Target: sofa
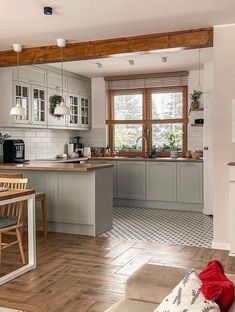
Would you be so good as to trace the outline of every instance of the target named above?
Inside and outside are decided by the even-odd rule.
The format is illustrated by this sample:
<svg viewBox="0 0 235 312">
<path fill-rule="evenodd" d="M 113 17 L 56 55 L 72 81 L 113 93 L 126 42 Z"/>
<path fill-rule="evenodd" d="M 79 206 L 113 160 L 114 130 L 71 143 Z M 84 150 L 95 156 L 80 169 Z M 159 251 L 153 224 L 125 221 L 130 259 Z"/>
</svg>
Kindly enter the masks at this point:
<svg viewBox="0 0 235 312">
<path fill-rule="evenodd" d="M 156 309 L 159 304 L 170 292 L 183 278 L 190 269 L 177 268 L 173 267 L 163 266 L 152 264 L 145 264 L 138 270 L 134 274 L 130 276 L 126 283 L 125 288 L 125 296 L 123 300 L 115 304 L 105 312 L 152 312 Z M 231 279 L 235 284 L 235 274 L 226 274 L 230 280 Z M 233 304 L 230 308 L 228 312 L 235 312 L 235 300 Z"/>
</svg>

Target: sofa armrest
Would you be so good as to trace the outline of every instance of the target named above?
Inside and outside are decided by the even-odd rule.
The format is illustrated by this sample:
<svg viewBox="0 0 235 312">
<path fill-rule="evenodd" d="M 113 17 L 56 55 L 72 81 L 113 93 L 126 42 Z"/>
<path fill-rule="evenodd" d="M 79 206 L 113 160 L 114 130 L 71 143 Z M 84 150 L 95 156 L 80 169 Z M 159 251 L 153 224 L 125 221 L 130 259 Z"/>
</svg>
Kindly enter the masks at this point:
<svg viewBox="0 0 235 312">
<path fill-rule="evenodd" d="M 162 266 L 151 264 L 145 264 L 133 274 L 129 277 L 126 283 L 125 288 L 125 299 L 137 300 L 155 303 L 160 303 L 170 292 L 183 278 L 188 271 L 184 269 L 172 267 Z"/>
</svg>

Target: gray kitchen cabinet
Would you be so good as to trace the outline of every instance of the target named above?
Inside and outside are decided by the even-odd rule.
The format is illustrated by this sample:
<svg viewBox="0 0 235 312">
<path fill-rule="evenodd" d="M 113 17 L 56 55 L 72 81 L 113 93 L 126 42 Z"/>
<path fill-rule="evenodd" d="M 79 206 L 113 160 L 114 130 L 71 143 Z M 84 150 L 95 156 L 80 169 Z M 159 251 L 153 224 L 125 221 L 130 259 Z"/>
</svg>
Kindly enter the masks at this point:
<svg viewBox="0 0 235 312">
<path fill-rule="evenodd" d="M 145 162 L 135 161 L 117 161 L 117 197 L 121 199 L 134 199 L 145 200 Z"/>
<path fill-rule="evenodd" d="M 32 87 L 32 123 L 35 125 L 39 125 L 46 126 L 47 124 L 47 101 L 46 88 L 34 85 Z"/>
<path fill-rule="evenodd" d="M 178 162 L 177 165 L 177 200 L 178 202 L 189 203 L 196 203 L 200 204 L 203 203 L 203 168 L 202 163 L 182 162 Z"/>
<path fill-rule="evenodd" d="M 47 83 L 48 88 L 56 90 L 56 91 L 61 90 L 62 86 L 62 80 L 61 73 L 54 72 L 52 71 L 48 71 L 48 85 Z M 67 80 L 65 76 L 63 79 L 63 87 L 64 91 L 67 91 Z"/>
<path fill-rule="evenodd" d="M 47 73 L 46 70 L 36 66 L 21 66 L 19 72 L 19 80 L 22 82 L 34 84 L 42 86 L 46 86 L 46 77 Z M 17 81 L 18 81 L 18 71 L 17 67 L 14 67 L 14 80 Z"/>
<path fill-rule="evenodd" d="M 18 99 L 19 100 L 20 100 L 22 106 L 25 110 L 26 112 L 25 116 L 14 116 L 14 124 L 21 124 L 26 125 L 28 126 L 32 124 L 32 108 L 30 104 L 31 100 L 31 88 L 30 84 L 25 83 L 21 82 L 14 82 L 14 101 L 12 102 L 16 103 Z"/>
<path fill-rule="evenodd" d="M 70 128 L 77 129 L 80 123 L 80 107 L 79 98 L 78 94 L 70 93 L 69 92 L 67 99 L 68 99 L 68 103 L 67 103 L 70 109 L 70 114 L 68 117 L 68 125 Z"/>
<path fill-rule="evenodd" d="M 59 69 L 47 65 L 29 66 L 20 67 L 19 78 L 19 83 L 16 68 L 0 68 L 0 101 L 5 104 L 0 106 L 0 123 L 2 127 L 25 127 L 57 129 L 86 130 L 90 128 L 91 124 L 91 83 L 90 79 L 82 76 L 67 72 L 64 78 L 64 98 L 68 106 L 70 99 L 67 90 L 69 85 L 70 90 L 76 90 L 76 93 L 69 92 L 73 97 L 71 105 L 74 107 L 77 105 L 75 97 L 78 97 L 78 114 L 74 113 L 69 120 L 69 116 L 61 117 L 56 117 L 50 114 L 50 106 L 49 99 L 51 95 L 61 94 L 61 74 Z M 26 110 L 26 117 L 15 117 L 10 115 L 10 110 L 16 103 L 18 97 L 21 101 L 22 105 Z"/>
<path fill-rule="evenodd" d="M 90 122 L 91 118 L 90 117 L 91 114 L 90 109 L 90 97 L 86 96 L 80 96 L 80 127 L 85 128 L 89 128 L 90 126 Z"/>
<path fill-rule="evenodd" d="M 95 164 L 93 163 L 100 163 L 105 164 L 103 163 L 108 163 L 113 165 L 113 197 L 116 198 L 117 198 L 117 161 L 115 160 L 92 160 L 88 162 Z"/>
<path fill-rule="evenodd" d="M 149 200 L 163 201 L 176 202 L 176 189 L 177 191 L 176 182 L 176 162 L 146 162 L 146 199 Z"/>
</svg>

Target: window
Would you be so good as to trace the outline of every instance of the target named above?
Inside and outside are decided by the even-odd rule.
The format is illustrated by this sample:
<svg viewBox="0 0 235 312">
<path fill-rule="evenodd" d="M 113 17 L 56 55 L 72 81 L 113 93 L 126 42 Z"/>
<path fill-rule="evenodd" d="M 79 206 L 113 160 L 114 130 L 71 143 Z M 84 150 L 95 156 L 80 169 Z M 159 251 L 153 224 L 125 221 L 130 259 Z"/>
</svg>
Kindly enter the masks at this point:
<svg viewBox="0 0 235 312">
<path fill-rule="evenodd" d="M 109 107 L 108 112 L 109 118 L 107 121 L 109 132 L 109 144 L 112 149 L 118 149 L 121 155 L 144 155 L 144 139 L 136 141 L 139 137 L 143 136 L 147 138 L 148 152 L 150 155 L 152 147 L 156 147 L 160 152 L 162 156 L 168 156 L 170 151 L 169 138 L 169 134 L 175 133 L 177 137 L 177 143 L 175 147 L 185 155 L 187 150 L 187 125 L 188 121 L 187 114 L 187 86 L 183 87 L 159 88 L 154 89 L 150 88 L 131 90 L 121 90 L 109 91 Z"/>
</svg>

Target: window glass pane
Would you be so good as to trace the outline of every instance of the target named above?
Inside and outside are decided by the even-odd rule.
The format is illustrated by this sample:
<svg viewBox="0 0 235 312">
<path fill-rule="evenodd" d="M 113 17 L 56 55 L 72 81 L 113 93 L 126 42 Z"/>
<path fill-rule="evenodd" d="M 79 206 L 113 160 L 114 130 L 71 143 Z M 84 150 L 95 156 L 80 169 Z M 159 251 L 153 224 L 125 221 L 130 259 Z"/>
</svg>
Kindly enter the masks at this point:
<svg viewBox="0 0 235 312">
<path fill-rule="evenodd" d="M 114 119 L 117 120 L 137 120 L 142 119 L 143 103 L 143 98 L 142 94 L 123 94 L 119 95 L 115 95 L 114 98 Z"/>
<path fill-rule="evenodd" d="M 167 119 L 182 118 L 183 116 L 183 95 L 181 91 L 176 91 L 178 92 L 156 92 L 152 93 L 152 119 Z"/>
<path fill-rule="evenodd" d="M 135 150 L 136 148 L 136 141 L 138 137 L 142 136 L 142 125 L 140 124 L 122 124 L 120 125 L 115 125 L 114 128 L 114 144 L 115 148 L 122 150 Z"/>
<path fill-rule="evenodd" d="M 181 150 L 182 148 L 183 133 L 182 129 L 182 125 L 183 124 L 180 123 L 176 124 L 156 124 L 152 125 L 152 146 L 155 146 L 164 150 L 171 150 L 170 146 L 168 136 L 172 134 L 174 134 L 176 143 L 174 144 L 177 149 Z"/>
</svg>

